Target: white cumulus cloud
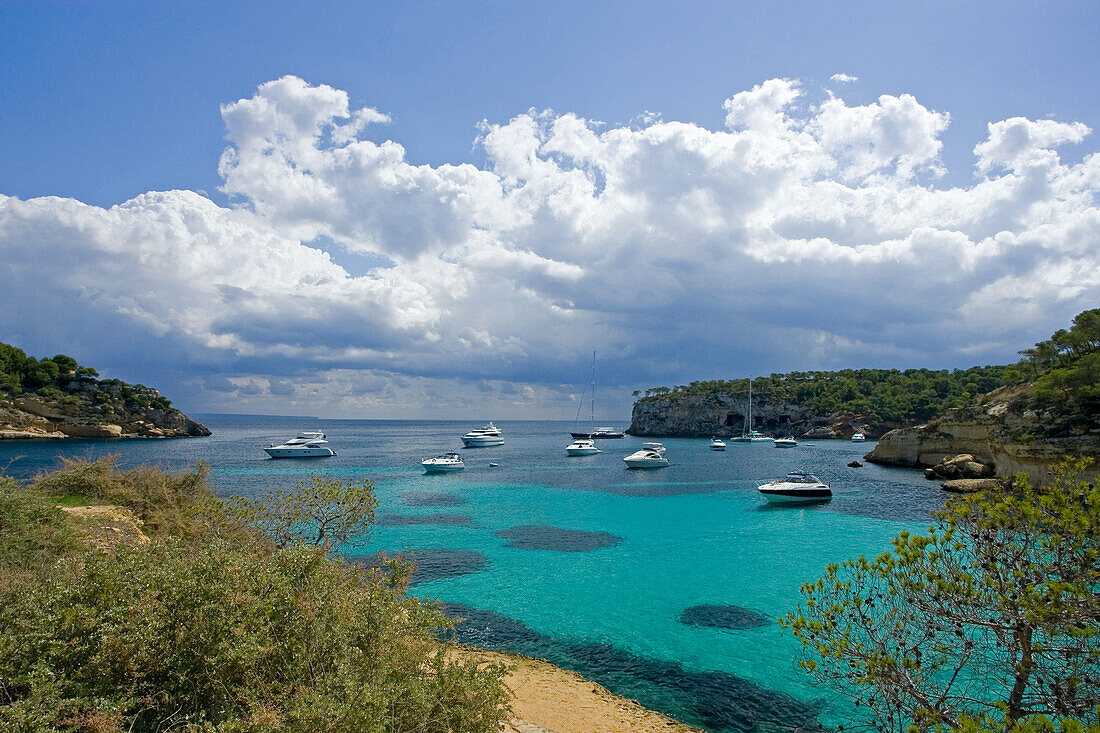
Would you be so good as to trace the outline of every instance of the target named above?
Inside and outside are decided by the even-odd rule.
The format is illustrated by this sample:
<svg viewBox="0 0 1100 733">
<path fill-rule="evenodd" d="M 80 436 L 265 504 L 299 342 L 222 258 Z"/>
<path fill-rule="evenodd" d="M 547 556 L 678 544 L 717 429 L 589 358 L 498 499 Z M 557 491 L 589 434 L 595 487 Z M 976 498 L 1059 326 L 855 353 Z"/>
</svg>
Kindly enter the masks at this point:
<svg viewBox="0 0 1100 733">
<path fill-rule="evenodd" d="M 990 123 L 988 138 L 974 147 L 976 179 L 969 187 L 940 187 L 942 141 L 951 117 L 902 92 L 857 106 L 789 79 L 769 79 L 724 101 L 725 129 L 715 130 L 649 113 L 614 127 L 567 112 L 529 110 L 475 131 L 487 165 L 412 165 L 399 142 L 364 140 L 367 127 L 390 123 L 383 110 L 350 107 L 347 92 L 286 76 L 259 86 L 251 97 L 223 105 L 228 144 L 218 165 L 231 208 L 188 191 L 150 192 L 108 209 L 54 197 L 25 200 L 0 196 L 0 290 L 21 307 L 0 311 L 3 338 L 35 353 L 72 352 L 87 364 L 123 367 L 172 393 L 170 382 L 200 407 L 340 414 L 437 415 L 494 404 L 515 415 L 573 414 L 576 382 L 593 348 L 600 349 L 601 374 L 621 387 L 615 404 L 624 411 L 630 388 L 736 374 L 848 366 L 943 366 L 1004 361 L 1100 300 L 1100 156 L 1065 164 L 1056 149 L 1088 140 L 1084 124 L 1014 119 Z"/>
</svg>

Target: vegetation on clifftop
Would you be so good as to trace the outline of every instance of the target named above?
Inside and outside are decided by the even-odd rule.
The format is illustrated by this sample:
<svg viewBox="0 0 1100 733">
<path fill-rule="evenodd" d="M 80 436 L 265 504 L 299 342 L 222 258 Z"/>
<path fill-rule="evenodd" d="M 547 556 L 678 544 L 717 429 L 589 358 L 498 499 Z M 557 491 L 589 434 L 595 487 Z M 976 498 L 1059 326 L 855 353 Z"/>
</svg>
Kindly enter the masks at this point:
<svg viewBox="0 0 1100 733">
<path fill-rule="evenodd" d="M 868 425 L 910 425 L 925 422 L 948 409 L 970 406 L 982 395 L 1011 384 L 1028 384 L 1017 409 L 1046 413 L 1052 431 L 1072 423 L 1075 429 L 1100 427 L 1100 308 L 1078 313 L 1069 329 L 1060 329 L 1048 339 L 1020 352 L 1024 358 L 1016 364 L 949 370 L 909 369 L 869 369 L 793 372 L 751 379 L 753 393 L 763 401 L 800 405 L 819 415 L 859 415 Z M 634 393 L 638 402 L 679 400 L 691 396 L 719 394 L 748 395 L 750 379 L 697 381 L 672 388 L 657 387 Z"/>
<path fill-rule="evenodd" d="M 26 355 L 22 350 L 0 342 L 0 396 L 32 395 L 48 401 L 74 405 L 86 400 L 98 405 L 104 405 L 116 398 L 131 403 L 134 407 L 179 412 L 171 407 L 171 401 L 145 385 L 131 385 L 117 379 L 97 380 L 98 372 L 93 368 L 81 365 L 72 357 L 62 354 L 40 359 Z"/>
<path fill-rule="evenodd" d="M 0 731 L 111 733 L 176 730 L 209 733 L 265 732 L 496 733 L 508 708 L 499 667 L 451 660 L 434 633 L 450 624 L 438 610 L 404 594 L 411 569 L 396 560 L 388 573 L 349 566 L 327 556 L 335 540 L 363 530 L 375 507 L 372 484 L 348 485 L 320 477 L 305 483 L 297 494 L 277 494 L 261 502 L 224 502 L 212 495 L 203 466 L 176 475 L 151 468 L 116 471 L 112 459 L 73 461 L 25 486 L 0 476 Z M 140 518 L 151 541 L 94 549 L 55 503 L 70 505 L 81 499 L 126 506 Z"/>
<path fill-rule="evenodd" d="M 1059 329 L 1050 339 L 1037 343 L 1035 347 L 1020 352 L 1025 358 L 1010 369 L 1009 376 L 1015 381 L 1030 382 L 1031 386 L 1018 407 L 1044 413 L 1046 420 L 1045 428 L 1049 432 L 1077 432 L 1100 429 L 1100 308 L 1078 313 L 1069 329 Z"/>
</svg>

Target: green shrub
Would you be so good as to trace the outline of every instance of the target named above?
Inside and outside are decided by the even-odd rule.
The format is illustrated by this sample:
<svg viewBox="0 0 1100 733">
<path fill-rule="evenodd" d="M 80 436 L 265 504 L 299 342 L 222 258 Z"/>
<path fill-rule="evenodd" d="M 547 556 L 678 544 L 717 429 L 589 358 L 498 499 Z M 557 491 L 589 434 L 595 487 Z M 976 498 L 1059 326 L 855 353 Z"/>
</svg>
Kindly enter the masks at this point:
<svg viewBox="0 0 1100 733">
<path fill-rule="evenodd" d="M 75 535 L 65 522 L 63 513 L 40 493 L 21 486 L 12 478 L 0 476 L 0 590 L 9 586 L 18 578 L 30 572 L 39 570 L 51 564 L 61 555 L 75 549 L 78 545 Z M 0 605 L 4 605 L 2 593 L 0 593 Z"/>
<path fill-rule="evenodd" d="M 60 401 L 65 397 L 64 393 L 58 388 L 51 386 L 46 386 L 37 390 L 37 395 L 47 401 Z"/>
<path fill-rule="evenodd" d="M 249 522 L 264 523 L 264 506 L 254 503 L 226 504 L 212 496 L 203 465 L 177 475 L 146 467 L 125 471 L 115 469 L 115 456 L 94 461 L 66 460 L 59 470 L 38 476 L 28 488 L 0 478 L 0 568 L 17 568 L 0 587 L 0 731 L 130 731 L 289 732 L 496 733 L 508 709 L 499 667 L 452 661 L 435 633 L 450 624 L 437 610 L 405 595 L 408 567 L 389 574 L 346 566 L 329 558 L 325 549 L 348 532 L 362 531 L 375 506 L 371 482 L 348 486 L 322 477 L 305 483 L 298 494 L 278 494 L 268 502 L 280 512 L 270 526 L 287 528 L 275 543 Z M 137 512 L 154 539 L 144 547 L 116 546 L 112 552 L 81 552 L 51 498 L 78 495 L 125 505 Z M 301 536 L 296 528 L 301 522 L 312 530 Z"/>
<path fill-rule="evenodd" d="M 389 589 L 385 583 L 329 560 L 320 551 L 299 547 L 271 553 L 249 552 L 220 539 L 197 548 L 171 538 L 113 556 L 92 554 L 53 582 L 39 586 L 1 614 L 6 632 L 0 642 L 0 675 L 29 708 L 121 720 L 129 731 L 156 731 L 166 727 L 201 726 L 208 730 L 295 731 L 497 731 L 505 705 L 497 671 L 444 661 L 432 631 L 446 622 L 437 611 Z M 46 699 L 35 700 L 30 693 L 49 675 Z M 0 722 L 8 715 L 0 703 Z"/>
<path fill-rule="evenodd" d="M 209 508 L 217 502 L 206 480 L 210 467 L 201 463 L 184 472 L 172 474 L 147 465 L 121 472 L 116 467 L 118 455 L 107 455 L 96 460 L 60 458 L 61 467 L 54 471 L 37 476 L 32 485 L 35 490 L 52 497 L 75 495 L 103 503 L 121 505 L 133 510 L 144 523 L 144 531 L 153 536 L 195 536 L 211 531 L 210 518 L 216 514 Z"/>
<path fill-rule="evenodd" d="M 1091 466 L 1086 459 L 1065 459 L 1048 485 L 1034 486 L 1020 473 L 1010 486 L 950 499 L 927 535 L 899 534 L 891 551 L 871 560 L 862 558 L 827 567 L 825 577 L 803 586 L 804 604 L 780 621 L 803 644 L 798 664 L 815 679 L 854 699 L 880 731 L 1053 731 L 1055 721 L 1063 731 L 1100 730 L 1100 489 L 1080 477 Z"/>
</svg>

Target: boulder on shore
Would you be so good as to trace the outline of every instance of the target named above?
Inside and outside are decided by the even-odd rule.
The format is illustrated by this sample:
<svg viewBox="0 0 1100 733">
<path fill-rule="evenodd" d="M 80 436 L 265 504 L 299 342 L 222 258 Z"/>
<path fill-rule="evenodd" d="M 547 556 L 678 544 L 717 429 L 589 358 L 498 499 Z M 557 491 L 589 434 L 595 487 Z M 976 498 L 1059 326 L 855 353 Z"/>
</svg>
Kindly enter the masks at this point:
<svg viewBox="0 0 1100 733">
<path fill-rule="evenodd" d="M 968 479 L 955 479 L 945 481 L 940 485 L 943 490 L 955 493 L 971 493 L 989 490 L 997 488 L 1001 483 L 999 479 L 993 478 L 972 478 Z"/>
<path fill-rule="evenodd" d="M 976 479 L 989 478 L 995 476 L 995 467 L 990 463 L 984 463 L 975 459 L 972 454 L 960 454 L 950 458 L 945 457 L 937 464 L 925 470 L 925 477 L 930 480 L 943 479 Z"/>
</svg>

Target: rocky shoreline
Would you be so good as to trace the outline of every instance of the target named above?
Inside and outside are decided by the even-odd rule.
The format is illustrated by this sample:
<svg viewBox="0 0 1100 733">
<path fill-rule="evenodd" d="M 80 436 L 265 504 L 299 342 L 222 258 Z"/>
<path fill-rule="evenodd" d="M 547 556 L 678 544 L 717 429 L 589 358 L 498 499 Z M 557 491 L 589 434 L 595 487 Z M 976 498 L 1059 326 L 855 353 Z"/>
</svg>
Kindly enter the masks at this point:
<svg viewBox="0 0 1100 733">
<path fill-rule="evenodd" d="M 1009 477 L 1022 471 L 1033 480 L 1044 480 L 1050 477 L 1052 466 L 1066 456 L 1092 458 L 1100 462 L 1100 432 L 1094 429 L 1084 429 L 1060 435 L 1050 435 L 1047 430 L 1053 418 L 1016 407 L 1026 387 L 1005 387 L 986 395 L 973 407 L 948 410 L 944 415 L 925 424 L 888 431 L 865 457 L 867 461 L 884 465 L 922 469 L 932 468 L 956 456 L 967 455 L 979 464 L 987 465 L 999 477 Z M 1096 475 L 1098 469 L 1095 464 L 1086 474 Z"/>
<path fill-rule="evenodd" d="M 0 440 L 53 440 L 99 438 L 162 438 L 207 436 L 211 434 L 208 428 L 166 404 L 157 391 L 150 388 L 85 379 L 86 392 L 73 394 L 68 401 L 58 400 L 48 401 L 35 396 L 22 396 L 0 399 Z"/>
</svg>

